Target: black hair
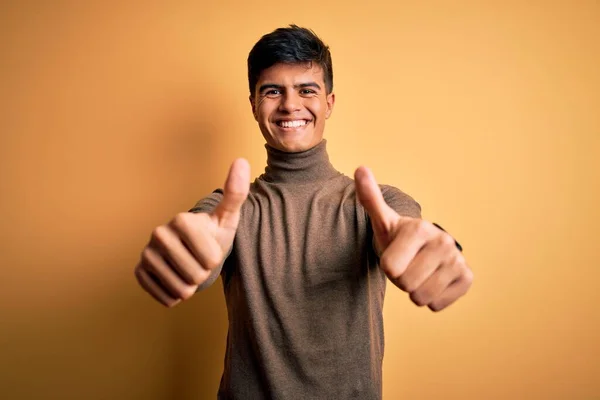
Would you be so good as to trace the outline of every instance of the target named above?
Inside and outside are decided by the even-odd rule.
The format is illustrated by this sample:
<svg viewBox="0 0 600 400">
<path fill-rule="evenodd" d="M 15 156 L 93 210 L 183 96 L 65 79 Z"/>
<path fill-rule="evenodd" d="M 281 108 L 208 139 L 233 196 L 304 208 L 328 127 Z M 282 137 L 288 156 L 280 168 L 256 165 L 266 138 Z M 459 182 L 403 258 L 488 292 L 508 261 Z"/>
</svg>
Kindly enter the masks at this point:
<svg viewBox="0 0 600 400">
<path fill-rule="evenodd" d="M 316 62 L 322 69 L 327 93 L 331 93 L 333 89 L 333 73 L 331 55 L 328 46 L 311 30 L 293 24 L 285 28 L 279 28 L 270 33 L 264 35 L 254 46 L 248 55 L 248 75 L 250 94 L 254 96 L 255 87 L 262 71 L 278 63 L 296 64 L 311 63 Z"/>
</svg>

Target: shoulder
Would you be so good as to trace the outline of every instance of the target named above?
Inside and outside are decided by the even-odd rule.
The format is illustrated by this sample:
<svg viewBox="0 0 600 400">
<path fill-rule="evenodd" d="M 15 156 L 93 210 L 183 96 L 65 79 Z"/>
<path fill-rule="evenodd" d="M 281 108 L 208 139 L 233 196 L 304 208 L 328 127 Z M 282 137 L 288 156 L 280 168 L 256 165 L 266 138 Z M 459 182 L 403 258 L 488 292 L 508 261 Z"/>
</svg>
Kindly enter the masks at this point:
<svg viewBox="0 0 600 400">
<path fill-rule="evenodd" d="M 389 185 L 379 184 L 380 188 L 385 201 L 392 208 L 400 215 L 416 218 L 421 218 L 421 206 L 414 198 L 394 186 Z"/>
<path fill-rule="evenodd" d="M 211 213 L 217 206 L 223 197 L 223 189 L 219 188 L 214 190 L 211 194 L 198 201 L 188 212 L 203 213 Z"/>
</svg>

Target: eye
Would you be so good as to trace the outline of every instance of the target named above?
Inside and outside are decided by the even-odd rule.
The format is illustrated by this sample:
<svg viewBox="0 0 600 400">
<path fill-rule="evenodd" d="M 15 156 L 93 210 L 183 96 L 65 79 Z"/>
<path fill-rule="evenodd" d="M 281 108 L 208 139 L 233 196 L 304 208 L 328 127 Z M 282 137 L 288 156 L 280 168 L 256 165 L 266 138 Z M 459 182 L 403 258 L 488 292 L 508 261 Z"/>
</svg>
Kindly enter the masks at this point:
<svg viewBox="0 0 600 400">
<path fill-rule="evenodd" d="M 264 96 L 269 97 L 275 97 L 281 95 L 281 91 L 277 89 L 271 89 L 265 92 L 264 91 Z"/>
<path fill-rule="evenodd" d="M 316 94 L 316 90 L 315 92 L 314 90 L 305 88 L 306 89 L 301 89 L 300 93 L 303 95 L 309 95 Z"/>
</svg>

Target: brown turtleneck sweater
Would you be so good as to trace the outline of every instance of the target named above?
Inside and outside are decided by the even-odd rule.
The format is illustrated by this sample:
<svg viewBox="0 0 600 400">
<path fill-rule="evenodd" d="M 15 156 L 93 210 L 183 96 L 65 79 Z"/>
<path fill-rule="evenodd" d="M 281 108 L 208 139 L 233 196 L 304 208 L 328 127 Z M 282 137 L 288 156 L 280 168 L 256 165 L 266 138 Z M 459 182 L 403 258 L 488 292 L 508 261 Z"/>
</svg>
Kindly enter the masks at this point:
<svg viewBox="0 0 600 400">
<path fill-rule="evenodd" d="M 324 140 L 312 149 L 298 153 L 285 153 L 267 146 L 267 166 L 265 172 L 251 184 L 249 196 L 241 208 L 241 218 L 232 249 L 223 266 L 204 287 L 210 285 L 221 273 L 228 312 L 229 327 L 224 369 L 218 394 L 218 399 L 380 399 L 382 391 L 382 362 L 384 350 L 384 337 L 382 311 L 387 276 L 378 268 L 378 260 L 372 248 L 372 233 L 367 214 L 356 198 L 353 180 L 334 169 L 329 161 Z M 410 197 L 392 186 L 380 185 L 386 202 L 401 215 L 420 217 L 420 206 Z M 192 212 L 211 212 L 222 197 L 222 190 L 216 190 L 213 194 L 197 203 Z"/>
</svg>

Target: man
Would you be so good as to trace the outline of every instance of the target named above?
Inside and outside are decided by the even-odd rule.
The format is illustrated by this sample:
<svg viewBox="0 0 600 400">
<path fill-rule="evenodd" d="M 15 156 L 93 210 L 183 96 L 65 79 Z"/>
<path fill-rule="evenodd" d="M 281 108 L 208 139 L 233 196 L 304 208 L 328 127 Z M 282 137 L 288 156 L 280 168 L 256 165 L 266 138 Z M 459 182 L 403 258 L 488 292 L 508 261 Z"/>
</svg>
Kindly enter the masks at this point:
<svg viewBox="0 0 600 400">
<path fill-rule="evenodd" d="M 420 218 L 420 207 L 410 196 L 391 186 L 377 184 L 371 172 L 363 166 L 356 170 L 354 180 L 335 170 L 329 161 L 323 136 L 325 122 L 331 115 L 335 103 L 331 57 L 328 48 L 312 31 L 292 25 L 263 36 L 248 55 L 248 71 L 252 111 L 266 141 L 267 165 L 265 172 L 250 185 L 249 164 L 241 158 L 233 163 L 224 186 L 196 204 L 191 212 L 178 214 L 172 221 L 155 229 L 135 271 L 139 284 L 162 304 L 171 307 L 210 285 L 221 275 L 227 304 L 229 325 L 224 370 L 218 395 L 221 399 L 329 399 L 338 398 L 381 399 L 381 371 L 384 345 L 382 313 L 386 278 L 408 293 L 414 303 L 439 312 L 467 292 L 473 277 L 454 239 L 438 227 Z"/>
</svg>

